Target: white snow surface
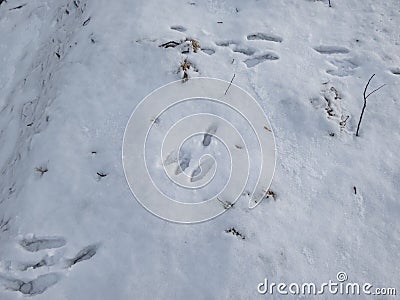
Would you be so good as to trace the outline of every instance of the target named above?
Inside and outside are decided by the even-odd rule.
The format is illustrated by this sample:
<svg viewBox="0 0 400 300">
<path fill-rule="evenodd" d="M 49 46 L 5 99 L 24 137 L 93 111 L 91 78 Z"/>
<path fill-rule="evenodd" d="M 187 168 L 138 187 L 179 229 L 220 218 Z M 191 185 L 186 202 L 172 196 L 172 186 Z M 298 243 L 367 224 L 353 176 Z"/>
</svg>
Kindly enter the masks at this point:
<svg viewBox="0 0 400 300">
<path fill-rule="evenodd" d="M 398 0 L 375 1 L 331 0 L 332 8 L 327 1 L 295 0 L 270 1 L 180 0 L 127 1 L 81 0 L 70 1 L 8 0 L 0 5 L 0 300 L 21 299 L 25 294 L 40 299 L 251 299 L 280 299 L 279 295 L 258 295 L 256 286 L 266 278 L 275 282 L 326 282 L 344 270 L 352 282 L 370 282 L 375 286 L 400 288 L 400 160 L 398 156 L 400 145 L 400 8 Z M 217 219 L 194 225 L 181 225 L 162 220 L 149 213 L 135 200 L 125 179 L 121 159 L 122 139 L 130 114 L 141 100 L 156 88 L 182 77 L 179 67 L 186 57 L 193 66 L 188 77 L 213 77 L 229 81 L 235 73 L 234 83 L 246 90 L 260 103 L 269 119 L 276 138 L 277 160 L 275 174 L 270 190 L 275 193 L 252 210 L 243 199 Z M 354 135 L 363 103 L 362 94 L 366 83 L 373 73 L 370 90 L 382 84 L 387 85 L 369 97 L 359 136 Z M 162 48 L 160 44 L 188 38 L 197 40 L 202 50 L 181 53 L 185 46 Z M 233 227 L 246 238 L 241 238 L 225 231 Z M 323 295 L 321 299 L 338 299 L 345 296 Z"/>
</svg>

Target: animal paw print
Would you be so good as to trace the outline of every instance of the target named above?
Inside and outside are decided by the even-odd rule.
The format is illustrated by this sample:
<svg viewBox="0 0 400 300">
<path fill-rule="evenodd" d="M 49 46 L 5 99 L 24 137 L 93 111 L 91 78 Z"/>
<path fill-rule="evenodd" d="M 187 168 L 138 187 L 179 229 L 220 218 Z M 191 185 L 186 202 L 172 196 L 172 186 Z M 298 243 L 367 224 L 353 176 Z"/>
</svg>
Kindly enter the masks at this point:
<svg viewBox="0 0 400 300">
<path fill-rule="evenodd" d="M 390 72 L 394 75 L 395 75 L 399 76 L 400 74 L 400 68 L 394 68 L 390 69 Z"/>
<path fill-rule="evenodd" d="M 245 58 L 243 61 L 248 68 L 252 68 L 264 62 L 278 60 L 279 56 L 272 51 L 259 51 L 259 49 L 255 47 L 250 47 L 243 44 L 242 42 L 230 40 L 225 41 L 215 42 L 218 47 L 227 47 L 234 53 L 236 53 L 243 57 L 244 54 Z M 258 32 L 259 33 L 253 33 L 246 36 L 247 41 L 251 43 L 260 42 L 264 43 L 265 42 L 280 43 L 284 40 L 281 37 Z"/>
<path fill-rule="evenodd" d="M 172 25 L 174 26 L 170 26 L 170 29 L 175 31 L 182 32 L 186 32 L 187 30 L 187 28 L 183 26 L 179 25 Z"/>
<path fill-rule="evenodd" d="M 168 154 L 164 161 L 164 165 L 167 166 L 171 165 L 175 166 L 175 175 L 178 176 L 182 173 L 187 172 L 190 176 L 190 182 L 196 182 L 203 179 L 213 168 L 215 165 L 215 161 L 209 157 L 205 157 L 201 162 L 197 164 L 192 162 L 192 153 L 184 149 L 179 149 L 179 151 L 175 150 Z M 211 124 L 204 135 L 201 143 L 199 149 L 200 151 L 206 147 L 209 147 L 212 141 L 213 137 L 217 130 L 217 124 Z"/>
<path fill-rule="evenodd" d="M 0 261 L 0 286 L 2 286 L 7 290 L 18 292 L 24 295 L 31 296 L 41 294 L 51 287 L 58 283 L 61 279 L 64 272 L 76 264 L 83 261 L 91 259 L 97 252 L 99 245 L 93 244 L 85 247 L 78 252 L 75 256 L 68 258 L 64 257 L 62 249 L 67 243 L 65 239 L 61 237 L 37 237 L 33 236 L 22 239 L 19 244 L 25 251 L 33 253 L 46 251 L 40 259 L 26 262 L 16 261 Z M 22 279 L 28 275 L 38 273 L 40 269 L 46 267 L 50 272 L 31 277 L 31 279 Z"/>
<path fill-rule="evenodd" d="M 358 64 L 352 59 L 346 56 L 342 57 L 345 54 L 349 54 L 350 50 L 344 47 L 338 46 L 333 46 L 322 45 L 313 48 L 317 53 L 328 56 L 328 62 L 333 68 L 326 70 L 327 73 L 333 76 L 339 77 L 343 77 L 353 75 L 356 68 L 358 68 Z"/>
<path fill-rule="evenodd" d="M 271 52 L 272 53 L 268 53 L 250 58 L 244 61 L 244 62 L 248 68 L 254 67 L 255 66 L 265 61 L 270 60 L 270 61 L 274 60 L 278 60 L 279 58 L 276 54 Z"/>
<path fill-rule="evenodd" d="M 262 33 L 258 32 L 260 33 L 256 33 L 247 35 L 247 40 L 253 40 L 268 41 L 278 43 L 282 43 L 283 39 L 280 37 L 279 36 Z"/>
</svg>

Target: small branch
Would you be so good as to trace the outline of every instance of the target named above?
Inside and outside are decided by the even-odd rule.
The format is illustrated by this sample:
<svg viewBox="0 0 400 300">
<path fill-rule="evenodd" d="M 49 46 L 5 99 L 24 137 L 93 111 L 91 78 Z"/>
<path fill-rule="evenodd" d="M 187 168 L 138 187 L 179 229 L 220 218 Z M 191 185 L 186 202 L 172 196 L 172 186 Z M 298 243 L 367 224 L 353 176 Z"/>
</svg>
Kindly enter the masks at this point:
<svg viewBox="0 0 400 300">
<path fill-rule="evenodd" d="M 383 87 L 387 85 L 385 84 L 382 85 L 371 92 L 365 97 L 367 98 L 375 92 L 379 90 Z"/>
<path fill-rule="evenodd" d="M 224 201 L 220 200 L 217 196 L 217 199 L 222 205 L 226 210 L 231 208 L 233 207 L 235 203 L 233 203 L 228 201 Z"/>
<path fill-rule="evenodd" d="M 235 77 L 235 74 L 234 74 L 231 80 L 227 89 L 226 90 L 224 95 L 226 95 Z"/>
<path fill-rule="evenodd" d="M 27 3 L 20 5 L 9 9 L 11 12 L 11 10 L 15 10 L 20 9 L 27 5 Z"/>
<path fill-rule="evenodd" d="M 375 75 L 376 74 L 373 74 L 368 81 L 365 87 L 363 95 L 364 97 L 364 102 L 362 110 L 357 127 L 356 134 L 356 136 L 359 136 L 359 130 L 361 123 L 362 119 L 366 106 L 366 99 L 367 101 L 366 92 L 370 82 Z"/>
<path fill-rule="evenodd" d="M 365 101 L 367 97 L 366 96 L 366 92 L 369 85 L 371 81 L 376 74 L 373 74 L 369 79 L 366 85 L 363 93 L 364 99 Z"/>
<path fill-rule="evenodd" d="M 159 46 L 159 47 L 168 48 L 172 47 L 173 48 L 181 44 L 181 42 L 171 41 L 164 43 L 160 45 Z"/>
<path fill-rule="evenodd" d="M 359 136 L 359 131 L 361 123 L 366 106 L 367 102 L 367 98 L 374 93 L 379 90 L 387 84 L 384 84 L 374 90 L 368 94 L 367 95 L 367 90 L 369 85 L 375 74 L 373 74 L 369 79 L 365 87 L 363 94 L 364 102 L 363 106 L 359 120 L 357 127 L 356 134 L 356 136 Z"/>
<path fill-rule="evenodd" d="M 331 5 L 331 1 L 329 0 L 328 0 L 329 6 L 329 7 L 333 7 Z"/>
<path fill-rule="evenodd" d="M 88 19 L 87 19 L 83 22 L 83 26 L 85 26 L 90 22 L 91 18 L 90 16 Z"/>
</svg>

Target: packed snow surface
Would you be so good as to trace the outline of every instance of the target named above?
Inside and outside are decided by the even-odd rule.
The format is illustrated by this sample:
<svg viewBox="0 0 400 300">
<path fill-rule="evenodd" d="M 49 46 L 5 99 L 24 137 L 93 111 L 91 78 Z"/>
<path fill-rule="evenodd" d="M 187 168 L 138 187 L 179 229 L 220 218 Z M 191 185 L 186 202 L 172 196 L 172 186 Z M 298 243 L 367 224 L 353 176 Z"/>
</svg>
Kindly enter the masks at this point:
<svg viewBox="0 0 400 300">
<path fill-rule="evenodd" d="M 280 295 L 259 295 L 256 286 L 266 278 L 274 282 L 325 282 L 336 279 L 337 272 L 346 272 L 351 282 L 369 282 L 378 287 L 394 287 L 400 293 L 400 158 L 400 8 L 398 0 L 375 1 L 341 0 L 321 1 L 304 0 L 258 1 L 193 0 L 147 1 L 126 0 L 110 1 L 101 0 L 45 1 L 0 0 L 0 300 L 19 299 L 27 295 L 40 299 L 280 299 Z M 268 117 L 275 136 L 277 161 L 274 178 L 265 199 L 254 209 L 249 209 L 246 193 L 222 215 L 210 221 L 192 225 L 175 224 L 156 217 L 144 209 L 135 199 L 125 179 L 121 155 L 125 127 L 133 110 L 143 98 L 157 88 L 175 80 L 209 77 L 230 81 L 235 73 L 234 83 L 254 97 Z M 363 92 L 368 79 L 375 73 L 367 91 L 386 85 L 368 98 L 359 136 L 355 134 L 363 102 Z M 198 103 L 170 111 L 169 117 L 157 119 L 161 129 L 170 119 L 190 114 Z M 191 141 L 190 149 L 203 142 L 218 150 L 218 143 L 200 138 Z M 174 186 L 160 183 L 167 193 L 174 194 Z M 187 159 L 187 167 L 194 172 L 197 166 Z M 340 298 L 345 296 L 322 295 L 321 299 Z M 220 155 L 218 166 L 224 166 L 224 155 Z M 213 128 L 204 123 L 205 132 Z M 215 106 L 214 113 L 225 110 Z"/>
</svg>

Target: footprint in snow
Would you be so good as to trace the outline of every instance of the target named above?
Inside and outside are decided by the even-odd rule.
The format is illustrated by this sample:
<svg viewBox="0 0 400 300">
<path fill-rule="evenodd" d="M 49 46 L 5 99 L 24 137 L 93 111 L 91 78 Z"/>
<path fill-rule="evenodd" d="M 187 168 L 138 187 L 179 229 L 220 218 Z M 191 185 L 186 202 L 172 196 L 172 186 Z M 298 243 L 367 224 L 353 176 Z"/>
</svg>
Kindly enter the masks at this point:
<svg viewBox="0 0 400 300">
<path fill-rule="evenodd" d="M 353 75 L 356 68 L 358 68 L 358 64 L 356 63 L 350 58 L 346 56 L 342 56 L 343 54 L 347 54 L 351 51 L 347 48 L 342 46 L 321 45 L 313 48 L 313 49 L 320 54 L 325 55 L 329 57 L 335 57 L 330 59 L 329 59 L 328 63 L 334 68 L 326 70 L 327 74 L 338 77 L 343 77 Z"/>
<path fill-rule="evenodd" d="M 326 72 L 331 75 L 339 77 L 343 77 L 352 75 L 354 74 L 354 70 L 360 66 L 350 59 L 346 58 L 342 59 L 335 59 L 330 61 L 330 64 L 335 68 L 333 69 L 328 69 Z"/>
<path fill-rule="evenodd" d="M 46 251 L 40 260 L 26 262 L 14 261 L 0 261 L 0 285 L 7 290 L 18 292 L 24 295 L 33 296 L 42 293 L 59 282 L 63 272 L 78 263 L 92 258 L 97 252 L 99 245 L 94 244 L 87 246 L 82 249 L 72 257 L 68 258 L 63 256 L 62 248 L 67 244 L 66 240 L 61 237 L 34 237 L 23 238 L 19 243 L 22 248 L 29 252 L 37 252 Z M 26 271 L 31 270 L 36 270 L 43 267 L 52 268 L 51 272 L 39 275 L 29 279 L 24 279 L 27 275 Z M 16 276 L 17 273 L 21 275 Z"/>
<path fill-rule="evenodd" d="M 320 54 L 345 54 L 351 52 L 347 48 L 339 46 L 326 46 L 323 45 L 312 48 Z"/>
<path fill-rule="evenodd" d="M 172 26 L 171 25 L 170 29 L 173 30 L 180 32 L 186 32 L 187 30 L 184 26 L 176 25 Z"/>
<path fill-rule="evenodd" d="M 394 68 L 389 71 L 394 75 L 400 75 L 400 68 Z"/>
<path fill-rule="evenodd" d="M 280 58 L 275 53 L 271 52 L 269 53 L 268 53 L 251 58 L 248 59 L 244 61 L 244 62 L 248 68 L 254 67 L 255 66 L 265 61 L 270 61 L 277 60 Z"/>
<path fill-rule="evenodd" d="M 253 33 L 255 34 L 251 34 L 247 35 L 247 40 L 252 41 L 258 40 L 263 41 L 269 41 L 277 43 L 281 43 L 283 40 L 284 39 L 280 37 L 275 35 L 272 35 L 264 33 Z"/>
<path fill-rule="evenodd" d="M 201 48 L 201 51 L 209 55 L 213 55 L 215 52 L 215 50 L 211 48 Z"/>
<path fill-rule="evenodd" d="M 248 56 L 243 62 L 245 63 L 248 68 L 256 67 L 255 66 L 266 61 L 271 61 L 278 60 L 279 56 L 275 53 L 271 51 L 264 53 L 257 53 L 258 49 L 253 47 L 249 47 L 245 45 L 240 41 L 228 40 L 216 42 L 216 45 L 220 47 L 228 47 L 233 53 L 237 53 Z M 249 42 L 258 41 L 262 41 L 278 43 L 282 43 L 283 38 L 275 35 L 258 32 L 247 35 L 246 38 Z"/>
</svg>

